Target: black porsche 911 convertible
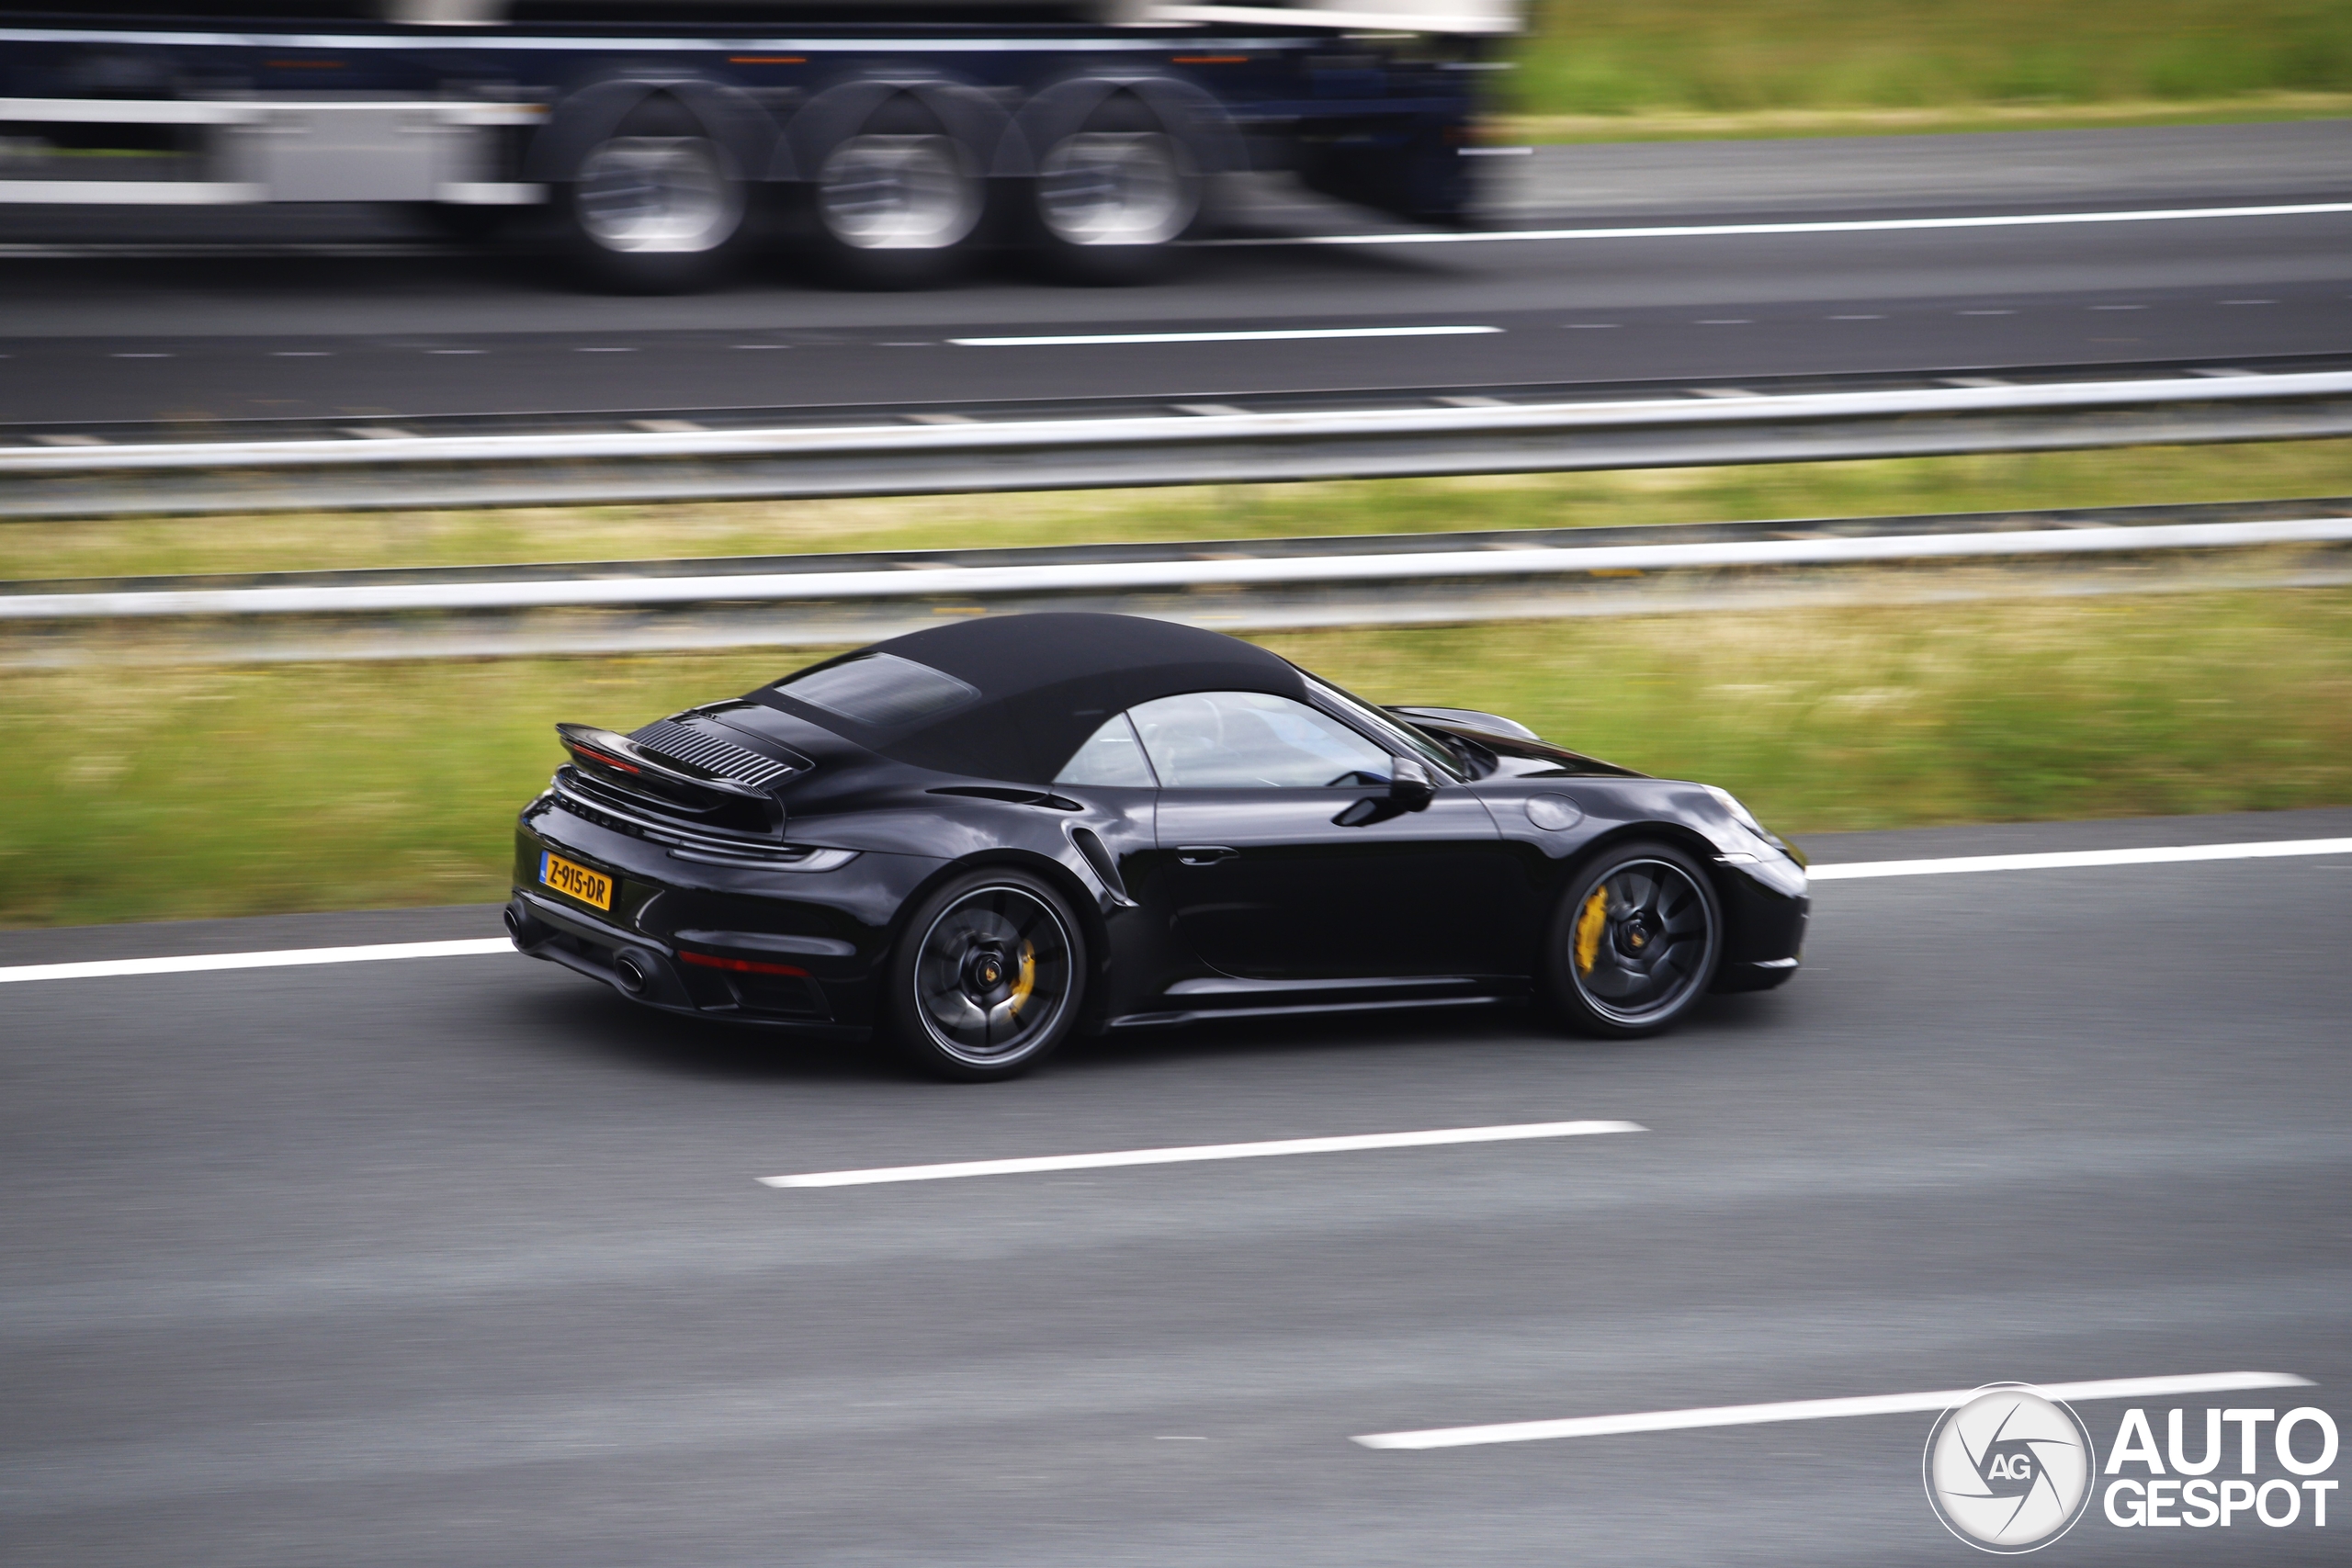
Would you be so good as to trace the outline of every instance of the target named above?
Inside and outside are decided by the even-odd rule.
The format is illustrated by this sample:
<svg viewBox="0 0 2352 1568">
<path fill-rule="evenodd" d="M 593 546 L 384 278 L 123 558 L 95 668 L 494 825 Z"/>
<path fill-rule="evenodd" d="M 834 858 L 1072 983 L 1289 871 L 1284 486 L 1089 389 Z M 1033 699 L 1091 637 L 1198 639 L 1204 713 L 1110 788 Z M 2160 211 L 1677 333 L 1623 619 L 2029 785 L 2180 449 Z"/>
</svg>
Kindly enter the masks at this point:
<svg viewBox="0 0 2352 1568">
<path fill-rule="evenodd" d="M 1633 1036 L 1666 1027 L 1704 993 L 1776 987 L 1795 971 L 1809 908 L 1804 860 L 1717 787 L 1650 778 L 1552 745 L 1502 716 L 1450 707 L 1375 707 L 1248 642 L 1183 626 L 1110 615 L 1051 614 L 975 619 L 901 636 L 808 668 L 741 698 L 686 710 L 627 734 L 559 724 L 571 761 L 520 815 L 508 929 L 521 951 L 578 970 L 655 1009 L 813 1032 L 881 1036 L 937 1074 L 978 1081 L 1034 1067 L 1070 1033 L 1240 1016 L 1542 999 L 1586 1032 Z"/>
</svg>

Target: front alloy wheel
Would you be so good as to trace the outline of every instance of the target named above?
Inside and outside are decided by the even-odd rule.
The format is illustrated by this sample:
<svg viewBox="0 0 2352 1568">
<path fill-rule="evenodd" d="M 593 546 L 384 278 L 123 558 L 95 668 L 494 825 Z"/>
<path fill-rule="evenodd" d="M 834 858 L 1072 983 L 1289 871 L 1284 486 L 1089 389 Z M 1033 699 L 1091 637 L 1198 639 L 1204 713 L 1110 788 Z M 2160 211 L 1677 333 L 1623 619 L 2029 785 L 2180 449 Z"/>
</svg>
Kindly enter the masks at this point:
<svg viewBox="0 0 2352 1568">
<path fill-rule="evenodd" d="M 1646 1034 L 1665 1028 L 1695 1003 L 1713 976 L 1722 946 L 1722 920 L 1706 873 L 1680 851 L 1658 843 L 1620 846 L 1598 859 L 1574 883 L 1555 920 L 1550 946 L 1552 991 L 1571 1022 L 1589 1032 L 1621 1036 Z"/>
<path fill-rule="evenodd" d="M 1083 946 L 1068 907 L 1049 887 L 1020 873 L 967 877 L 934 895 L 918 910 L 892 960 L 888 1022 L 896 1042 L 919 1064 L 943 1076 L 972 1081 L 1009 1077 L 1035 1065 L 1057 1046 L 1074 1022 L 1083 964 Z"/>
</svg>

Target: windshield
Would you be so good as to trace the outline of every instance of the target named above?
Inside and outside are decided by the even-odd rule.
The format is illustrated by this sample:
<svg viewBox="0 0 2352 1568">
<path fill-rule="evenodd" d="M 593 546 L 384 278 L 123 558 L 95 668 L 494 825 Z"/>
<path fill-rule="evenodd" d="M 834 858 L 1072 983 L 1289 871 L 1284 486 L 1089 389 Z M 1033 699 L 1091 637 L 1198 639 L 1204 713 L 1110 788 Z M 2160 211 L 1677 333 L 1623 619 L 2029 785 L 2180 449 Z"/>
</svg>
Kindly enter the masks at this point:
<svg viewBox="0 0 2352 1568">
<path fill-rule="evenodd" d="M 1445 777 L 1460 780 L 1466 776 L 1461 761 L 1449 750 L 1382 710 L 1311 674 L 1306 677 L 1308 688 L 1317 700 L 1355 720 L 1392 746 L 1396 754 L 1419 758 Z"/>
</svg>

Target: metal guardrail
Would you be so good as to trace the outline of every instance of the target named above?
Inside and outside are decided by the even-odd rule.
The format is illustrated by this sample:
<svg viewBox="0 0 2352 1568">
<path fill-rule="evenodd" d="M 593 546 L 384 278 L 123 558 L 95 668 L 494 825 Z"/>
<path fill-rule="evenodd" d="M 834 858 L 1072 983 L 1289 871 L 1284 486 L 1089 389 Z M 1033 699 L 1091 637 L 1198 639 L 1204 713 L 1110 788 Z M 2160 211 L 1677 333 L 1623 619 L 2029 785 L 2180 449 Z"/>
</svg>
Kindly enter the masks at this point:
<svg viewBox="0 0 2352 1568">
<path fill-rule="evenodd" d="M 0 446 L 0 518 L 879 495 L 1714 465 L 2130 445 L 2308 438 L 2352 434 L 2352 371 L 2332 370 L 1765 394 L 1717 389 L 1707 395 L 1426 407 L 1250 411 L 1205 404 L 1182 414 L 972 419 L 715 430 L 445 434 L 364 434 L 330 439 Z"/>
<path fill-rule="evenodd" d="M 268 575 L 236 579 L 153 579 L 124 583 L 17 583 L 0 592 L 0 667 L 131 659 L 221 662 L 498 656 L 858 642 L 957 615 L 1062 608 L 1112 609 L 1231 630 L 1623 614 L 1801 603 L 1868 602 L 2352 582 L 2352 499 L 2235 505 L 1956 516 L 1295 539 L 516 568 Z"/>
</svg>

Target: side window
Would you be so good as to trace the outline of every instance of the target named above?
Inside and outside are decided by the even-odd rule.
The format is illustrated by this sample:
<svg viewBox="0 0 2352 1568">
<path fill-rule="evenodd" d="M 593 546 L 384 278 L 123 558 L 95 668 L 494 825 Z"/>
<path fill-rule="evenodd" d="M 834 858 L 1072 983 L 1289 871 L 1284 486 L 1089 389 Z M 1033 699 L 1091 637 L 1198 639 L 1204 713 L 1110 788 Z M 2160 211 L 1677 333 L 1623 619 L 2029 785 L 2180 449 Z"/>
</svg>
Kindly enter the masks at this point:
<svg viewBox="0 0 2352 1568">
<path fill-rule="evenodd" d="M 1128 715 L 1162 786 L 1173 788 L 1328 787 L 1385 784 L 1389 778 L 1393 761 L 1385 750 L 1332 718 L 1301 704 L 1272 694 L 1248 692 L 1212 692 L 1173 696 L 1138 705 Z"/>
<path fill-rule="evenodd" d="M 1128 716 L 1120 713 L 1106 722 L 1076 751 L 1053 782 L 1059 784 L 1150 788 L 1157 784 Z"/>
</svg>

